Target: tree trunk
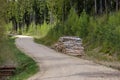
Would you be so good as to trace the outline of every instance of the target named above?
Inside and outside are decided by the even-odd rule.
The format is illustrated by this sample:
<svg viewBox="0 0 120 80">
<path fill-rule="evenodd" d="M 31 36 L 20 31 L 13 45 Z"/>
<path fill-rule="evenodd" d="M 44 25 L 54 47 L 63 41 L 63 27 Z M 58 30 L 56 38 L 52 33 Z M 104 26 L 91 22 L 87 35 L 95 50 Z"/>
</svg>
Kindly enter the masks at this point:
<svg viewBox="0 0 120 80">
<path fill-rule="evenodd" d="M 84 0 L 84 9 L 86 12 L 86 0 Z"/>
<path fill-rule="evenodd" d="M 111 1 L 110 4 L 110 10 L 112 13 L 113 7 L 113 1 Z"/>
<path fill-rule="evenodd" d="M 53 14 L 51 10 L 50 13 L 50 24 L 53 24 L 54 21 L 53 16 Z"/>
<path fill-rule="evenodd" d="M 107 0 L 105 0 L 105 11 L 107 15 L 108 13 L 108 9 Z"/>
<path fill-rule="evenodd" d="M 97 0 L 94 0 L 95 8 L 95 14 L 97 14 Z"/>
<path fill-rule="evenodd" d="M 71 8 L 73 7 L 73 3 L 72 0 L 70 0 L 70 4 Z"/>
<path fill-rule="evenodd" d="M 104 1 L 100 0 L 100 14 L 104 13 L 103 12 L 103 2 Z"/>
<path fill-rule="evenodd" d="M 116 0 L 116 11 L 118 11 L 119 7 L 119 0 Z"/>
</svg>

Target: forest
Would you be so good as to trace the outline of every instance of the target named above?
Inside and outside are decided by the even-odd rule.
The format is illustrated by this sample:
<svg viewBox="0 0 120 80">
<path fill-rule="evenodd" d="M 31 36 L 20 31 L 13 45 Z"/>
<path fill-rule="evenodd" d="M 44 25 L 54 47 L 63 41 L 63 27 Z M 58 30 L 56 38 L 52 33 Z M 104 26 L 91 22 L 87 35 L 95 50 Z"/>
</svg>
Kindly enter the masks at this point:
<svg viewBox="0 0 120 80">
<path fill-rule="evenodd" d="M 2 4 L 0 10 L 3 11 L 1 17 L 1 25 L 3 24 L 2 23 L 11 25 L 6 30 L 5 27 L 0 27 L 0 40 L 9 30 L 9 33 L 14 34 L 24 34 L 33 35 L 43 39 L 43 41 L 47 44 L 51 45 L 57 41 L 60 36 L 78 36 L 83 39 L 84 45 L 86 48 L 86 50 L 93 49 L 99 47 L 101 47 L 101 51 L 111 56 L 115 55 L 120 56 L 119 54 L 120 48 L 120 42 L 119 44 L 120 38 L 120 11 L 119 13 L 120 5 L 120 1 L 118 0 L 58 0 L 11 0 L 7 0 L 5 1 L 1 1 L 5 3 L 3 7 Z M 5 19 L 3 21 L 2 17 L 3 18 Z"/>
<path fill-rule="evenodd" d="M 62 22 L 64 24 L 67 19 L 68 19 L 68 15 L 70 14 L 70 10 L 73 9 L 74 9 L 75 13 L 78 16 L 80 16 L 83 11 L 88 15 L 91 16 L 96 16 L 105 14 L 108 15 L 110 13 L 112 13 L 119 10 L 120 1 L 118 0 L 59 0 L 61 1 L 55 0 L 7 0 L 8 7 L 7 10 L 7 16 L 8 22 L 11 21 L 13 25 L 13 29 L 14 31 L 18 31 L 18 28 L 21 33 L 22 29 L 26 24 L 26 30 L 28 31 L 30 25 L 33 21 L 36 25 L 39 24 L 43 24 L 45 20 L 48 23 Z"/>
<path fill-rule="evenodd" d="M 6 21 L 7 23 L 11 23 L 12 27 L 11 29 L 11 33 L 23 34 L 27 34 L 32 35 L 39 37 L 42 37 L 44 42 L 47 44 L 51 45 L 57 41 L 60 36 L 78 36 L 83 39 L 84 45 L 86 48 L 86 50 L 93 49 L 99 47 L 101 47 L 101 51 L 111 56 L 115 55 L 119 55 L 120 47 L 119 40 L 120 42 L 120 11 L 119 13 L 120 5 L 120 1 L 118 0 L 58 0 L 11 0 L 7 0 L 7 5 L 8 3 L 6 14 Z"/>
<path fill-rule="evenodd" d="M 44 44 L 50 46 L 54 44 L 61 36 L 77 36 L 83 39 L 83 46 L 85 47 L 86 55 L 98 59 L 106 60 L 110 61 L 115 60 L 120 60 L 120 0 L 0 0 L 0 48 L 5 44 L 1 44 L 7 39 L 8 39 L 8 34 L 14 34 L 27 35 L 34 36 L 36 42 Z M 0 49 L 0 53 L 4 52 Z"/>
</svg>

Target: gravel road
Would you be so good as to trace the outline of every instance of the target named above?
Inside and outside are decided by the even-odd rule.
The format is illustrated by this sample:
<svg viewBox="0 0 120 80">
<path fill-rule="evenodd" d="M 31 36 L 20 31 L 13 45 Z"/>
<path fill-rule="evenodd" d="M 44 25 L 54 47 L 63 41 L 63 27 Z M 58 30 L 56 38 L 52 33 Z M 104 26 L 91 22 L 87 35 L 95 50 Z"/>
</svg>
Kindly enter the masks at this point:
<svg viewBox="0 0 120 80">
<path fill-rule="evenodd" d="M 40 71 L 36 74 L 29 78 L 28 80 L 120 80 L 120 72 L 116 70 L 100 65 L 92 62 L 92 61 L 85 60 L 74 57 L 59 53 L 45 46 L 38 44 L 37 44 L 34 42 L 32 37 L 28 36 L 17 36 L 18 38 L 16 40 L 16 44 L 19 49 L 24 52 L 35 60 L 38 64 L 40 68 Z"/>
</svg>

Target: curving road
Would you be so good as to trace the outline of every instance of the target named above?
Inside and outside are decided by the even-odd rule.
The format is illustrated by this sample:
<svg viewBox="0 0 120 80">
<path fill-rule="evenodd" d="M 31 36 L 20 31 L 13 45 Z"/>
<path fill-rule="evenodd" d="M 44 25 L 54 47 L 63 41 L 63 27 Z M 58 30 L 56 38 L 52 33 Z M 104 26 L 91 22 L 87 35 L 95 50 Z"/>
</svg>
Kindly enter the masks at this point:
<svg viewBox="0 0 120 80">
<path fill-rule="evenodd" d="M 22 51 L 23 51 L 28 55 L 34 59 L 38 64 L 40 68 L 40 71 L 36 74 L 28 79 L 29 80 L 120 80 L 120 72 L 116 70 L 102 66 L 98 64 L 96 64 L 91 61 L 85 60 L 70 56 L 63 54 L 58 53 L 51 49 L 42 45 L 34 43 L 33 40 L 33 38 L 29 36 L 17 36 L 16 43 L 17 47 Z"/>
</svg>

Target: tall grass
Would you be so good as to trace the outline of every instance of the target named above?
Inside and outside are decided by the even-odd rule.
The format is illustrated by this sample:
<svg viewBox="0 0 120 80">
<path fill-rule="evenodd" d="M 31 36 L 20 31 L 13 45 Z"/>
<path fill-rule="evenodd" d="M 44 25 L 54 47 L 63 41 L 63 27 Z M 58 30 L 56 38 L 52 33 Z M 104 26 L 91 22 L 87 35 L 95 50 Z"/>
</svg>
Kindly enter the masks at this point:
<svg viewBox="0 0 120 80">
<path fill-rule="evenodd" d="M 46 36 L 49 31 L 52 27 L 53 26 L 48 24 L 44 21 L 45 22 L 41 25 L 36 25 L 34 22 L 30 24 L 32 25 L 29 26 L 29 28 L 28 32 L 24 31 L 23 30 L 23 34 L 35 36 L 33 37 L 39 37 L 40 38 Z"/>
</svg>

